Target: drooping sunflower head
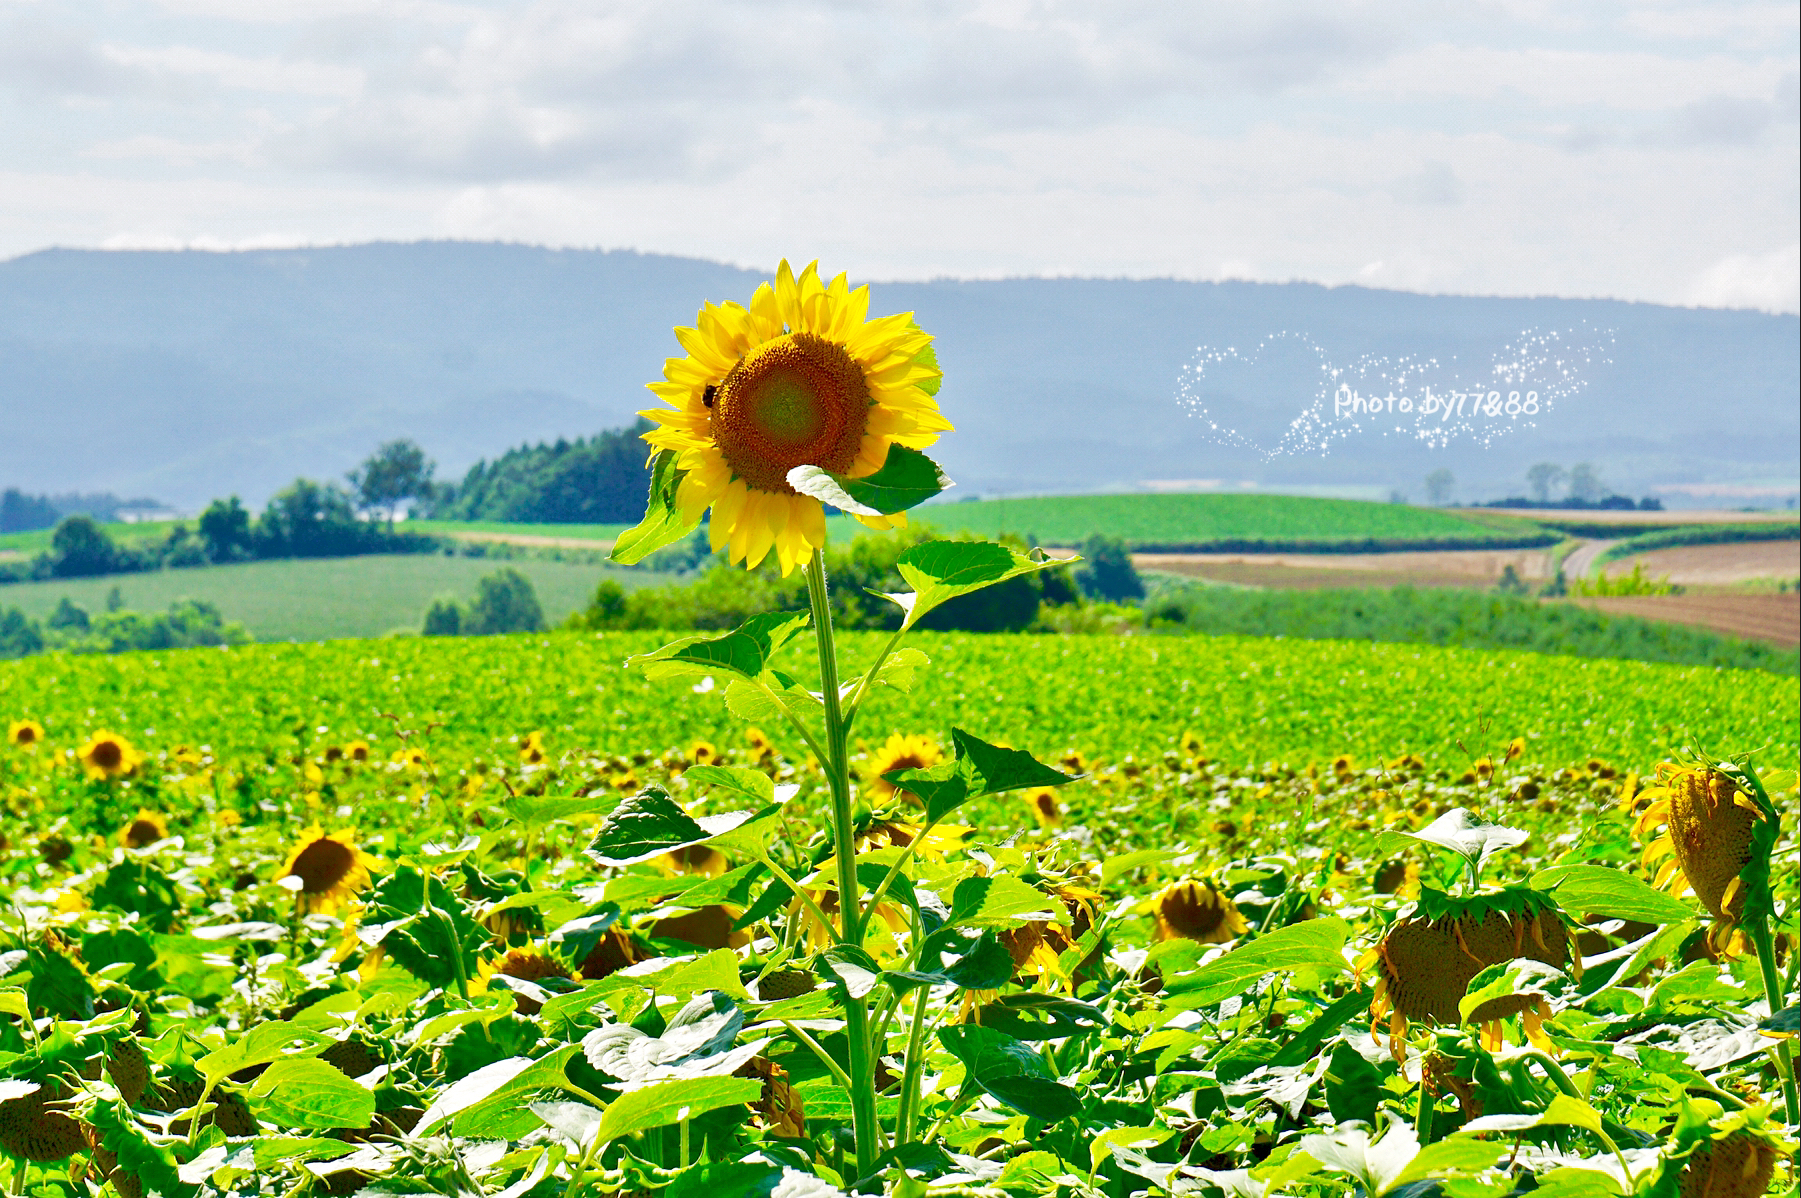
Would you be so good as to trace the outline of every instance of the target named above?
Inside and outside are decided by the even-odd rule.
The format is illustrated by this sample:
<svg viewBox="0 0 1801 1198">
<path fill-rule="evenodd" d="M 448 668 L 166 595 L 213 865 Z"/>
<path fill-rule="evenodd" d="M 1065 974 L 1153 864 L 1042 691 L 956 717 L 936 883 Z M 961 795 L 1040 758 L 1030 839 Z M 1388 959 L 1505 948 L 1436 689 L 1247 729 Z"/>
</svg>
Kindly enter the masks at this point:
<svg viewBox="0 0 1801 1198">
<path fill-rule="evenodd" d="M 1641 836 L 1663 824 L 1667 834 L 1648 845 L 1643 858 L 1647 868 L 1659 864 L 1654 883 L 1677 893 L 1690 888 L 1715 920 L 1714 942 L 1725 944 L 1732 928 L 1745 913 L 1745 875 L 1757 857 L 1758 832 L 1766 816 L 1727 772 L 1707 766 L 1676 767 L 1667 763 L 1659 767 L 1658 783 L 1640 793 L 1649 803 L 1638 817 L 1634 831 Z"/>
<path fill-rule="evenodd" d="M 1151 900 L 1155 924 L 1153 938 L 1158 941 L 1182 938 L 1206 944 L 1221 943 L 1234 939 L 1248 930 L 1248 924 L 1232 900 L 1208 883 L 1190 880 L 1168 886 Z"/>
<path fill-rule="evenodd" d="M 370 858 L 356 846 L 348 829 L 328 835 L 316 824 L 303 831 L 276 880 L 293 877 L 300 882 L 296 892 L 308 912 L 331 913 L 370 884 Z"/>
<path fill-rule="evenodd" d="M 118 834 L 119 843 L 131 848 L 142 848 L 167 838 L 169 834 L 167 822 L 163 815 L 141 808 L 134 818 L 121 828 Z"/>
<path fill-rule="evenodd" d="M 870 755 L 868 770 L 874 795 L 878 799 L 887 799 L 897 795 L 911 799 L 910 795 L 886 780 L 882 775 L 899 770 L 928 768 L 942 760 L 942 752 L 936 743 L 926 736 L 912 736 L 896 733 Z"/>
<path fill-rule="evenodd" d="M 865 477 L 883 467 L 891 444 L 922 450 L 949 428 L 933 398 L 941 375 L 931 351 L 931 339 L 906 313 L 868 320 L 868 287 L 851 290 L 843 273 L 827 284 L 812 263 L 798 277 L 784 260 L 773 282 L 760 285 L 748 305 L 704 305 L 694 327 L 674 330 L 688 357 L 667 359 L 664 379 L 649 388 L 670 406 L 641 413 L 659 426 L 643 436 L 654 448 L 674 452 L 685 475 L 675 500 L 690 523 L 711 507 L 710 537 L 715 551 L 728 547 L 730 560 L 753 568 L 773 549 L 786 575 L 825 540 L 824 510 L 818 500 L 802 494 L 787 482 L 790 470 L 807 465 L 848 477 Z M 904 517 L 857 516 L 875 529 L 905 525 Z"/>
<path fill-rule="evenodd" d="M 21 720 L 11 722 L 8 727 L 8 743 L 17 748 L 26 749 L 33 749 L 44 740 L 44 730 L 41 724 L 32 720 Z"/>
<path fill-rule="evenodd" d="M 91 778 L 109 780 L 126 776 L 135 771 L 144 758 L 124 738 L 108 731 L 102 730 L 95 733 L 80 750 L 77 756 L 85 771 Z"/>
<path fill-rule="evenodd" d="M 665 854 L 655 860 L 656 865 L 671 876 L 697 875 L 709 878 L 718 878 L 728 871 L 729 864 L 724 854 L 709 846 L 704 844 L 687 846 Z"/>
<path fill-rule="evenodd" d="M 1683 1198 L 1751 1198 L 1768 1193 L 1779 1163 L 1794 1155 L 1796 1144 L 1785 1135 L 1767 1105 L 1761 1103 L 1731 1112 L 1710 1098 L 1686 1097 L 1677 1104 L 1677 1121 L 1663 1150 L 1652 1192 L 1678 1194 Z"/>
</svg>

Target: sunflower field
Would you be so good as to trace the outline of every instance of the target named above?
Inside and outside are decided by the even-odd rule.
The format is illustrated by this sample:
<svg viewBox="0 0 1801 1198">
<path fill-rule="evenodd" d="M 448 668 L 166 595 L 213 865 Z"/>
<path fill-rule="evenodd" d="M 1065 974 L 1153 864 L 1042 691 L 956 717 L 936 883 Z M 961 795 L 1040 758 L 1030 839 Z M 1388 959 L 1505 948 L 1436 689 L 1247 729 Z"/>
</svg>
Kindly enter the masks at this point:
<svg viewBox="0 0 1801 1198">
<path fill-rule="evenodd" d="M 0 667 L 0 1185 L 31 1196 L 444 1195 L 459 1198 L 836 1198 L 1199 1198 L 1264 1196 L 1753 1195 L 1794 1186 L 1796 983 L 1796 678 L 1768 673 L 1402 645 L 1247 638 L 910 635 L 937 605 L 1056 564 L 999 543 L 927 540 L 900 554 L 899 630 L 838 634 L 826 575 L 824 506 L 884 528 L 948 483 L 924 452 L 944 430 L 930 339 L 906 315 L 867 319 L 868 290 L 783 265 L 746 305 L 707 305 L 658 384 L 648 514 L 612 551 L 628 564 L 692 535 L 707 512 L 713 548 L 803 577 L 807 606 L 669 642 L 648 631 L 238 647 L 90 658 L 49 655 Z"/>
</svg>

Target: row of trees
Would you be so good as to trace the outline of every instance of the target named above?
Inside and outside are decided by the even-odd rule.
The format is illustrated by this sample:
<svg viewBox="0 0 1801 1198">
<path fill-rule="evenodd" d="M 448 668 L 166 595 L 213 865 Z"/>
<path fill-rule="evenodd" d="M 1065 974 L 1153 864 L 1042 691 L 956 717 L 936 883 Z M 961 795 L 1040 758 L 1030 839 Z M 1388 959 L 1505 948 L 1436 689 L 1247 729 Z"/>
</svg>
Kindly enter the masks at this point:
<svg viewBox="0 0 1801 1198">
<path fill-rule="evenodd" d="M 1489 505 L 1501 507 L 1540 507 L 1662 510 L 1662 502 L 1648 496 L 1635 504 L 1629 497 L 1616 494 L 1603 484 L 1597 469 L 1591 463 L 1579 463 L 1568 470 L 1556 463 L 1542 462 L 1529 467 L 1526 477 L 1530 497 L 1511 497 Z M 1449 469 L 1441 468 L 1426 476 L 1425 485 L 1428 503 L 1443 507 L 1451 502 L 1456 483 L 1455 477 Z"/>
<path fill-rule="evenodd" d="M 253 517 L 237 497 L 213 502 L 198 519 L 196 528 L 177 522 L 162 539 L 120 544 L 92 516 L 67 516 L 55 528 L 49 549 L 28 562 L 0 567 L 0 582 L 127 573 L 166 568 L 185 568 L 269 558 L 348 556 L 371 553 L 430 552 L 440 548 L 437 538 L 402 532 L 358 518 L 355 498 L 340 487 L 301 479 L 275 496 L 260 515 Z"/>
<path fill-rule="evenodd" d="M 241 624 L 226 621 L 216 605 L 192 599 L 178 600 L 164 613 L 139 613 L 109 601 L 108 611 L 91 614 L 64 596 L 58 607 L 42 622 L 32 619 L 17 607 L 0 608 L 0 659 L 20 657 L 55 649 L 78 653 L 116 653 L 133 650 L 159 650 L 190 647 L 247 644 L 251 639 Z"/>
</svg>

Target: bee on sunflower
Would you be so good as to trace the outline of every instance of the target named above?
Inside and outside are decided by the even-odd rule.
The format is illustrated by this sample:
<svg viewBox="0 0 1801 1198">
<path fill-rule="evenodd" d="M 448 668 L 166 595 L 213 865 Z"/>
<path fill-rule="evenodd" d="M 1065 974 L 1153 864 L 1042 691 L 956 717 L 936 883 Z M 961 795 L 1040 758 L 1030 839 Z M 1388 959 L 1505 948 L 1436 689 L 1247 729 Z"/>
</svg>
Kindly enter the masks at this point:
<svg viewBox="0 0 1801 1198">
<path fill-rule="evenodd" d="M 89 777 L 95 780 L 112 780 L 131 775 L 143 761 L 143 756 L 124 738 L 105 729 L 93 734 L 77 753 L 77 759 Z"/>
<path fill-rule="evenodd" d="M 850 288 L 845 273 L 826 283 L 813 262 L 797 277 L 784 259 L 772 283 L 759 285 L 748 304 L 704 304 L 693 327 L 674 331 L 688 357 L 667 359 L 664 379 L 648 387 L 670 406 L 640 413 L 658 426 L 643 437 L 682 474 L 673 496 L 686 532 L 711 508 L 709 533 L 713 550 L 729 549 L 729 561 L 755 568 L 773 549 L 785 576 L 825 544 L 824 510 L 820 500 L 795 488 L 790 473 L 806 466 L 849 479 L 872 476 L 886 465 L 892 445 L 924 450 L 949 428 L 934 399 L 941 376 L 930 342 L 909 312 L 868 320 L 868 287 Z M 905 515 L 853 510 L 857 519 L 876 530 L 904 526 Z"/>
<path fill-rule="evenodd" d="M 332 913 L 370 885 L 372 859 L 357 847 L 349 829 L 326 835 L 320 825 L 314 824 L 302 832 L 276 879 L 297 879 L 294 889 L 301 904 L 308 913 Z"/>
</svg>

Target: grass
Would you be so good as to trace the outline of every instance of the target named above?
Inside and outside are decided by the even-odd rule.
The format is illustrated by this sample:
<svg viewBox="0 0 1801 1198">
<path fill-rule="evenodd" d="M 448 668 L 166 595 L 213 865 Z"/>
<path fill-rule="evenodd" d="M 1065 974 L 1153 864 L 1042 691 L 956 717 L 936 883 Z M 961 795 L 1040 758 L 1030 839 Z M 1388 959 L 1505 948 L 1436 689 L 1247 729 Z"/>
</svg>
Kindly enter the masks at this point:
<svg viewBox="0 0 1801 1198">
<path fill-rule="evenodd" d="M 116 543 L 123 544 L 163 540 L 176 522 L 172 521 L 133 523 L 111 523 L 100 525 Z M 0 533 L 0 559 L 14 553 L 28 557 L 51 548 L 53 529 L 46 528 L 20 532 Z"/>
<path fill-rule="evenodd" d="M 1140 550 L 1335 549 L 1470 547 L 1550 540 L 1533 520 L 1514 518 L 1476 520 L 1434 509 L 1359 501 L 1272 495 L 1137 494 L 995 499 L 925 507 L 913 513 L 917 521 L 945 531 L 967 531 L 992 536 L 1001 533 L 1027 534 L 1047 545 L 1074 545 L 1096 533 L 1119 537 Z"/>
<path fill-rule="evenodd" d="M 1295 591 L 1250 591 L 1234 587 L 1186 586 L 1159 591 L 1146 606 L 1153 627 L 1209 634 L 1280 636 L 1311 640 L 1339 639 L 1530 651 L 1576 657 L 1624 658 L 1681 665 L 1760 670 L 1789 675 L 1801 674 L 1801 655 L 1760 642 L 1739 640 L 1700 629 L 1624 616 L 1607 615 L 1574 605 L 1543 603 L 1529 598 L 1445 589 L 1396 588 Z"/>
<path fill-rule="evenodd" d="M 615 570 L 530 558 L 507 561 L 430 554 L 276 561 L 18 584 L 0 588 L 0 608 L 16 606 L 41 620 L 66 596 L 92 613 L 104 609 L 108 593 L 117 586 L 128 609 L 161 612 L 176 598 L 195 598 L 216 604 L 227 619 L 242 622 L 257 641 L 300 641 L 379 636 L 399 628 L 418 629 L 425 607 L 440 593 L 469 599 L 479 578 L 507 565 L 530 577 L 548 621 L 556 622 L 586 604 L 601 577 L 611 574 L 629 589 L 666 581 L 666 576 L 638 570 Z"/>
<path fill-rule="evenodd" d="M 409 520 L 398 526 L 406 531 L 445 536 L 474 533 L 513 536 L 537 536 L 596 541 L 598 548 L 610 543 L 632 525 L 625 524 L 580 524 L 512 523 L 493 521 Z"/>
<path fill-rule="evenodd" d="M 1638 553 L 1660 549 L 1704 545 L 1783 540 L 1794 540 L 1801 535 L 1801 525 L 1769 522 L 1698 525 L 1672 529 L 1663 529 L 1628 537 L 1608 547 L 1596 559 L 1597 566 L 1626 558 Z"/>
</svg>

